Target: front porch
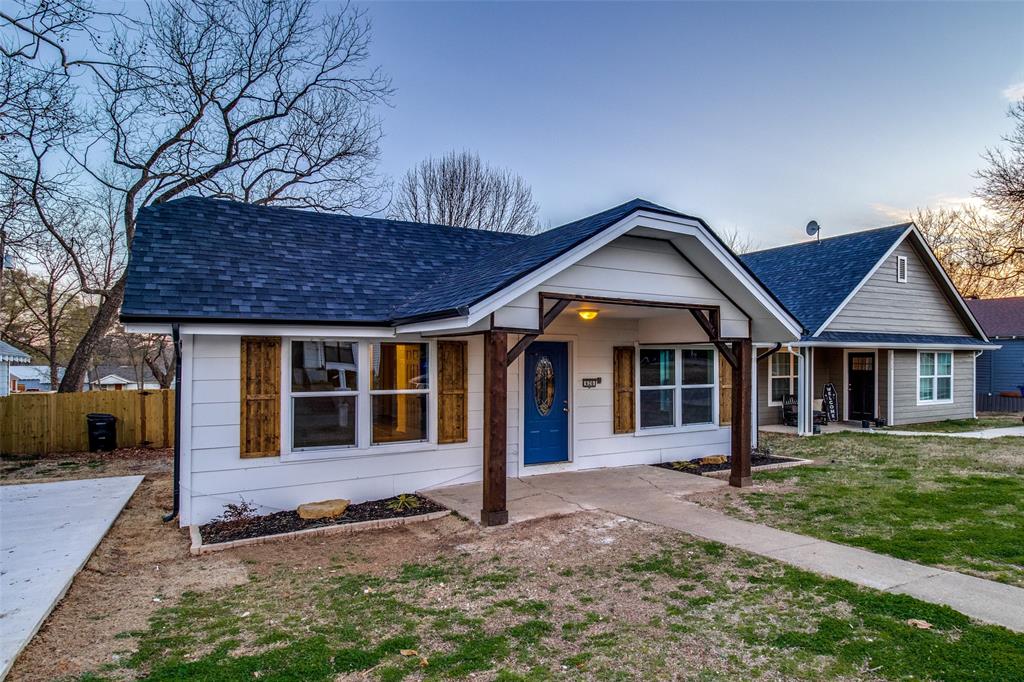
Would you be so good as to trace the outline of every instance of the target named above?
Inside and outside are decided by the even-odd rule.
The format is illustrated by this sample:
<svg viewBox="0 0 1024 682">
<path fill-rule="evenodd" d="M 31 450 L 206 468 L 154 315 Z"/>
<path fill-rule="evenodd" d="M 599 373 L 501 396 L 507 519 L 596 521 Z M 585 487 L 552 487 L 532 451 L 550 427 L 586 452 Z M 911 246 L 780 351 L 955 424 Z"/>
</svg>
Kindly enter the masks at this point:
<svg viewBox="0 0 1024 682">
<path fill-rule="evenodd" d="M 754 353 L 751 341 L 735 334 L 750 329 L 747 319 L 729 320 L 726 336 L 719 306 L 665 301 L 611 298 L 543 292 L 539 296 L 537 331 L 492 328 L 483 332 L 483 462 L 481 483 L 460 486 L 445 503 L 488 526 L 580 509 L 532 482 L 556 480 L 538 477 L 607 468 L 613 478 L 622 467 L 714 454 L 730 454 L 732 463 L 728 484 L 738 487 L 751 486 L 750 459 L 754 434 L 752 399 Z M 536 509 L 514 508 L 527 499 Z"/>
<path fill-rule="evenodd" d="M 506 485 L 507 522 L 513 524 L 548 517 L 562 516 L 582 511 L 610 508 L 627 510 L 653 491 L 678 501 L 689 495 L 722 488 L 728 485 L 726 481 L 710 477 L 692 475 L 646 465 L 536 475 L 520 478 L 507 478 Z M 481 481 L 421 491 L 419 493 L 471 520 L 479 519 L 479 508 L 483 490 Z"/>
<path fill-rule="evenodd" d="M 802 435 L 860 430 L 865 420 L 871 424 L 892 422 L 892 350 L 859 346 L 839 347 L 803 345 L 789 348 L 769 349 L 762 354 L 757 369 L 757 421 L 759 430 Z"/>
</svg>

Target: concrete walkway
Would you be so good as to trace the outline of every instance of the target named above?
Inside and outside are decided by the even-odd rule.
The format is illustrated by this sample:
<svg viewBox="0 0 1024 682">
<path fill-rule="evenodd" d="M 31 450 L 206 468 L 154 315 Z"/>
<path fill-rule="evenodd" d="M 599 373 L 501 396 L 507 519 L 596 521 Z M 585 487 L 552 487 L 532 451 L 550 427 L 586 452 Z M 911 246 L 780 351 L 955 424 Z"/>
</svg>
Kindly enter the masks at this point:
<svg viewBox="0 0 1024 682">
<path fill-rule="evenodd" d="M 920 437 L 929 436 L 981 439 L 991 439 L 1011 436 L 1024 437 L 1024 425 L 1020 426 L 993 428 L 962 432 L 947 432 L 907 431 L 884 428 L 861 428 L 859 423 L 847 422 L 835 422 L 820 427 L 823 434 L 848 432 Z M 763 425 L 759 427 L 759 431 L 796 435 L 796 428 L 783 425 Z"/>
<path fill-rule="evenodd" d="M 32 484 L 0 486 L 0 662 L 0 681 L 4 678 L 16 658 L 69 587 L 74 577 L 86 562 L 143 479 L 141 475 Z"/>
<path fill-rule="evenodd" d="M 991 439 L 1005 437 L 1024 437 L 1024 425 L 1017 427 L 1004 427 L 962 432 L 929 432 L 921 431 L 879 430 L 868 429 L 868 432 L 900 436 L 935 436 L 980 439 Z"/>
<path fill-rule="evenodd" d="M 1024 633 L 1024 589 L 922 565 L 733 518 L 686 500 L 686 495 L 727 485 L 724 481 L 645 466 L 531 476 L 523 479 L 508 479 L 510 522 L 584 510 L 599 510 L 669 528 L 775 559 L 819 574 L 845 579 L 857 584 L 884 591 L 910 595 L 927 602 L 945 604 L 973 618 Z M 474 521 L 478 519 L 482 487 L 477 483 L 423 491 L 426 495 Z"/>
</svg>

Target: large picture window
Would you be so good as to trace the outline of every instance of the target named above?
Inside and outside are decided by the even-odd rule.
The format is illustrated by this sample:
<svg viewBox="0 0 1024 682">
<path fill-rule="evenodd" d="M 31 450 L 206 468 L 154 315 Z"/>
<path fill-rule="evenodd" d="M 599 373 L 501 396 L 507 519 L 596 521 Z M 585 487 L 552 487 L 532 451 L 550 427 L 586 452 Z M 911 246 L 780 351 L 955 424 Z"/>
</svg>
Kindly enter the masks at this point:
<svg viewBox="0 0 1024 682">
<path fill-rule="evenodd" d="M 429 386 L 428 343 L 375 343 L 370 345 L 372 424 L 372 442 L 376 444 L 428 440 L 427 423 Z"/>
<path fill-rule="evenodd" d="M 918 403 L 929 403 L 952 402 L 953 365 L 951 352 L 922 352 L 918 356 L 918 388 L 919 392 Z"/>
<path fill-rule="evenodd" d="M 770 368 L 770 405 L 782 405 L 787 395 L 796 396 L 798 384 L 798 359 L 796 355 L 788 352 L 779 352 L 771 355 Z"/>
<path fill-rule="evenodd" d="M 639 369 L 639 424 L 641 429 L 662 428 L 714 423 L 715 374 L 715 355 L 713 350 L 701 348 L 641 348 L 638 353 Z"/>
<path fill-rule="evenodd" d="M 348 342 L 326 341 L 292 341 L 291 348 L 292 447 L 297 449 L 336 446 L 350 447 L 356 445 L 357 419 L 357 375 L 356 344 Z"/>
</svg>

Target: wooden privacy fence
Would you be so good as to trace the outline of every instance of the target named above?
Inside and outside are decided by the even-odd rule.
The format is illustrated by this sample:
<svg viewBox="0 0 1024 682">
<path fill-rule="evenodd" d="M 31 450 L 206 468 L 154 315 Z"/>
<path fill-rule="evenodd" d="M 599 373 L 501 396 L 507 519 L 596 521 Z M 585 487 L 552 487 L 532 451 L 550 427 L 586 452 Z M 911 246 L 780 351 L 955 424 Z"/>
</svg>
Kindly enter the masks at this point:
<svg viewBox="0 0 1024 682">
<path fill-rule="evenodd" d="M 174 390 L 153 390 L 95 391 L 75 393 L 22 393 L 0 398 L 0 454 L 43 454 L 51 452 L 83 451 L 88 449 L 88 440 L 86 415 L 90 413 L 108 413 L 117 417 L 117 447 L 172 447 L 174 434 Z"/>
</svg>

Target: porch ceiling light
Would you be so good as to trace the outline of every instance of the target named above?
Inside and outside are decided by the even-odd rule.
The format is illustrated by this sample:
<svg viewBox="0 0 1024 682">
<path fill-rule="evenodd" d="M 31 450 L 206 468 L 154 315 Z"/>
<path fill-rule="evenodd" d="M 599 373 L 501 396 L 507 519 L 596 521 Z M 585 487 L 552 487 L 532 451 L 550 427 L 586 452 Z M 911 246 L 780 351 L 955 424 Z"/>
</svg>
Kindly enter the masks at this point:
<svg viewBox="0 0 1024 682">
<path fill-rule="evenodd" d="M 585 321 L 589 321 L 595 319 L 598 315 L 598 311 L 593 309 L 581 309 L 576 312 L 580 318 Z"/>
</svg>

